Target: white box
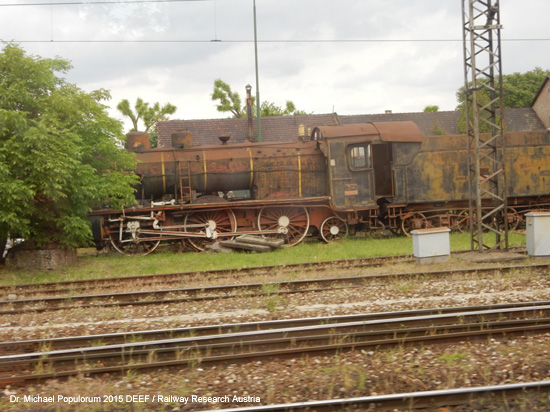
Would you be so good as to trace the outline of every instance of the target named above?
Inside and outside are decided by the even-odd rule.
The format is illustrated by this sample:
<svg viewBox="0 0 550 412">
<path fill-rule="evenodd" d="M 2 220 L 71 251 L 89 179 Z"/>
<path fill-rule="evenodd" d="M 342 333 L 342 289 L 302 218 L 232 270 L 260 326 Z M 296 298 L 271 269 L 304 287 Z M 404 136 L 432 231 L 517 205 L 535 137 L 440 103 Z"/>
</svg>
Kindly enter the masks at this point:
<svg viewBox="0 0 550 412">
<path fill-rule="evenodd" d="M 426 258 L 447 257 L 450 255 L 450 244 L 449 235 L 450 229 L 446 227 L 439 227 L 435 228 L 421 229 L 411 231 L 413 238 L 413 253 L 415 257 L 421 260 Z"/>
<path fill-rule="evenodd" d="M 528 256 L 550 256 L 550 212 L 530 212 L 525 214 L 526 224 L 526 245 Z"/>
</svg>

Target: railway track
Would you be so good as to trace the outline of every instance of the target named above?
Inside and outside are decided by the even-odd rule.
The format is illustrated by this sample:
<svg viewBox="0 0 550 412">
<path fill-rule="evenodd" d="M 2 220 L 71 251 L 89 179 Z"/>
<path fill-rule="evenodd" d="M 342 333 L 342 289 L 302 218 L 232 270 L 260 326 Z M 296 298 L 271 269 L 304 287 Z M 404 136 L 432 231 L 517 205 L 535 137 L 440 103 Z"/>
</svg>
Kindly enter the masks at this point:
<svg viewBox="0 0 550 412">
<path fill-rule="evenodd" d="M 363 314 L 344 315 L 325 317 L 309 317 L 305 318 L 250 322 L 163 329 L 87 335 L 5 342 L 0 342 L 0 356 L 43 351 L 46 347 L 49 351 L 65 349 L 72 349 L 100 344 L 105 345 L 168 339 L 173 339 L 178 337 L 201 336 L 239 332 L 245 332 L 263 330 L 275 330 L 283 328 L 365 321 L 390 319 L 395 316 L 395 312 L 378 312 Z M 471 312 L 483 310 L 495 310 L 534 306 L 545 306 L 550 305 L 550 301 L 537 301 L 533 302 L 506 303 L 490 305 L 425 309 L 411 310 L 399 312 L 402 317 L 426 316 L 457 312 Z"/>
<path fill-rule="evenodd" d="M 476 401 L 483 401 L 490 404 L 496 402 L 502 406 L 502 399 L 506 399 L 509 404 L 516 397 L 521 397 L 528 393 L 550 392 L 550 381 L 539 381 L 511 384 L 461 388 L 440 390 L 390 394 L 342 399 L 335 399 L 284 404 L 277 404 L 216 410 L 218 412 L 252 412 L 275 411 L 295 412 L 302 411 L 333 411 L 352 408 L 359 410 L 369 410 L 373 407 L 377 410 L 407 410 L 428 408 L 432 410 L 438 407 L 466 405 Z"/>
<path fill-rule="evenodd" d="M 393 263 L 405 263 L 413 261 L 412 255 L 398 255 L 392 256 L 318 262 L 256 267 L 236 269 L 225 269 L 185 272 L 151 275 L 145 275 L 110 278 L 79 280 L 60 282 L 24 284 L 8 286 L 0 286 L 0 298 L 6 299 L 10 295 L 19 298 L 45 297 L 66 294 L 75 295 L 79 293 L 86 293 L 99 290 L 108 290 L 121 286 L 125 287 L 129 284 L 138 285 L 142 287 L 153 287 L 159 285 L 165 286 L 174 284 L 179 285 L 192 280 L 204 278 L 208 279 L 217 278 L 243 278 L 265 274 L 271 274 L 275 271 L 282 273 L 292 273 L 298 271 L 305 272 L 312 271 L 316 272 L 337 269 L 346 269 L 376 267 Z"/>
<path fill-rule="evenodd" d="M 58 310 L 78 308 L 91 308 L 119 306 L 138 306 L 211 300 L 260 296 L 274 294 L 278 295 L 333 290 L 337 288 L 362 287 L 376 281 L 385 281 L 393 279 L 421 277 L 439 277 L 476 272 L 477 273 L 490 273 L 496 271 L 503 273 L 517 270 L 548 271 L 550 265 L 543 264 L 539 265 L 517 265 L 502 267 L 493 267 L 440 271 L 337 277 L 302 280 L 261 283 L 254 283 L 231 285 L 153 290 L 145 290 L 134 292 L 92 294 L 88 295 L 69 295 L 65 296 L 7 300 L 0 301 L 0 315 L 14 315 L 33 312 L 37 313 Z"/>
<path fill-rule="evenodd" d="M 122 373 L 129 370 L 140 371 L 149 371 L 167 367 L 185 367 L 199 364 L 216 364 L 246 362 L 250 360 L 295 357 L 339 352 L 359 348 L 461 341 L 496 336 L 546 332 L 550 330 L 550 305 L 545 302 L 533 302 L 520 305 L 495 305 L 488 307 L 478 307 L 435 309 L 431 311 L 414 311 L 364 315 L 346 316 L 336 318 L 313 318 L 302 320 L 230 325 L 223 325 L 209 331 L 196 328 L 178 331 L 183 337 L 122 343 L 87 346 L 68 349 L 46 350 L 0 356 L 0 386 L 29 384 L 53 378 L 59 379 L 81 374 L 88 376 L 102 374 Z M 12 350 L 18 343 L 12 341 Z M 6 342 L 4 349 L 10 348 Z"/>
<path fill-rule="evenodd" d="M 59 282 L 25 284 L 0 286 L 0 299 L 7 300 L 9 295 L 18 299 L 25 299 L 37 297 L 46 297 L 60 295 L 69 295 L 88 294 L 94 291 L 109 290 L 119 287 L 126 287 L 130 284 L 137 285 L 141 288 L 174 285 L 181 285 L 199 279 L 243 278 L 275 273 L 315 272 L 339 269 L 343 270 L 359 268 L 377 267 L 392 264 L 414 262 L 413 255 L 395 255 L 390 256 L 316 262 L 234 269 L 220 269 L 216 270 L 184 272 L 150 275 L 144 275 L 109 278 L 78 280 Z M 468 253 L 464 252 L 454 252 L 454 254 Z M 17 300 L 13 298 L 9 300 Z"/>
</svg>

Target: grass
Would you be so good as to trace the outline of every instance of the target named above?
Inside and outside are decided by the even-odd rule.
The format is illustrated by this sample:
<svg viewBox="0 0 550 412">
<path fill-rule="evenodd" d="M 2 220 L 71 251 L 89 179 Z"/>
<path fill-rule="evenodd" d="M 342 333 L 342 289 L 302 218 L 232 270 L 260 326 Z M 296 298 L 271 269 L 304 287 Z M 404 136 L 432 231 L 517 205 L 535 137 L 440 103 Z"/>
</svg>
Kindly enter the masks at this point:
<svg viewBox="0 0 550 412">
<path fill-rule="evenodd" d="M 159 248 L 156 252 L 146 256 L 132 257 L 123 256 L 115 252 L 98 254 L 92 249 L 80 250 L 77 265 L 50 271 L 24 271 L 0 266 L 0 285 L 11 285 L 29 283 L 56 282 L 70 280 L 119 277 L 150 274 L 203 271 L 218 269 L 241 268 L 334 260 L 412 254 L 412 238 L 404 237 L 392 237 L 386 239 L 350 238 L 343 241 L 327 244 L 317 241 L 308 241 L 296 246 L 266 253 L 255 253 L 241 252 L 222 255 L 191 252 L 181 253 Z M 451 251 L 470 250 L 470 237 L 468 233 L 451 233 L 450 238 Z M 525 236 L 511 232 L 509 239 L 510 246 L 518 246 L 525 245 Z"/>
</svg>

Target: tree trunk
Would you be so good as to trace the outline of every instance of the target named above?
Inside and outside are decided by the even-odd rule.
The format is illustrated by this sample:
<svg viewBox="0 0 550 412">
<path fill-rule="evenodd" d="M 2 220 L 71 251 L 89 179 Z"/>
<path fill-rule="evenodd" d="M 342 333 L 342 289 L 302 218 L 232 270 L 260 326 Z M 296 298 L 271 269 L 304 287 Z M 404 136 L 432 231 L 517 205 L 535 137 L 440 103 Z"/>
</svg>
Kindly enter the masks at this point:
<svg viewBox="0 0 550 412">
<path fill-rule="evenodd" d="M 5 260 L 4 258 L 4 254 L 6 250 L 6 246 L 8 238 L 8 234 L 7 229 L 4 225 L 0 225 L 0 264 L 4 264 Z"/>
</svg>

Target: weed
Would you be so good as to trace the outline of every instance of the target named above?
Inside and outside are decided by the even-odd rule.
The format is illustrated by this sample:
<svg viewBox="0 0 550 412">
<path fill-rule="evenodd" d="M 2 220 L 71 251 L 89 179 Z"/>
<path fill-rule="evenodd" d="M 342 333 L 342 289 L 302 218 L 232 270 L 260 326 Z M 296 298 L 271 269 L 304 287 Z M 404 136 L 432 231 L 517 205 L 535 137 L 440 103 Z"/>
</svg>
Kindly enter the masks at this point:
<svg viewBox="0 0 550 412">
<path fill-rule="evenodd" d="M 468 357 L 468 354 L 464 353 L 454 353 L 452 354 L 444 354 L 437 358 L 438 361 L 441 362 L 448 364 L 451 364 L 466 358 Z"/>
<path fill-rule="evenodd" d="M 278 294 L 280 290 L 280 284 L 278 283 L 266 283 L 262 284 L 262 293 L 263 293 L 267 295 L 278 295 Z"/>
<path fill-rule="evenodd" d="M 278 296 L 274 296 L 276 297 L 269 298 L 266 303 L 266 305 L 268 312 L 272 313 L 276 312 L 277 308 L 277 307 L 279 304 L 279 300 Z"/>
<path fill-rule="evenodd" d="M 90 346 L 95 347 L 99 347 L 104 346 L 106 345 L 104 341 L 101 339 L 96 339 L 98 340 L 93 340 L 90 345 Z"/>
<path fill-rule="evenodd" d="M 148 352 L 146 363 L 156 363 L 158 360 L 158 358 L 155 350 L 152 350 Z"/>
</svg>

